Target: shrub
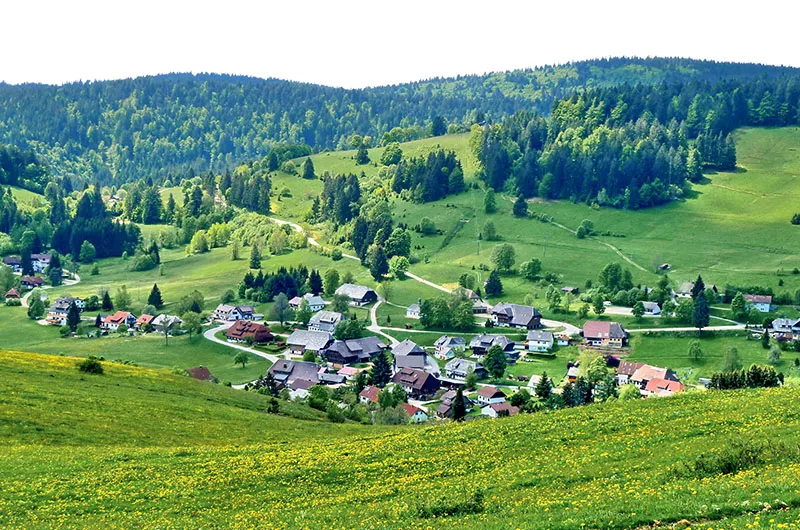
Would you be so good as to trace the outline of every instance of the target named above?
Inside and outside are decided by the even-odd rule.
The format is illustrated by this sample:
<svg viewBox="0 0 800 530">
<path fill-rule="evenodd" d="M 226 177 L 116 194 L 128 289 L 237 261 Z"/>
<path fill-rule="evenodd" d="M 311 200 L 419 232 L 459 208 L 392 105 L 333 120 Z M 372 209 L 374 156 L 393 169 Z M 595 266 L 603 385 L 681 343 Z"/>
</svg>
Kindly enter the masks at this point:
<svg viewBox="0 0 800 530">
<path fill-rule="evenodd" d="M 76 364 L 80 372 L 92 374 L 101 375 L 104 373 L 104 369 L 99 359 L 93 356 L 89 356 L 88 358 L 81 361 Z"/>
</svg>

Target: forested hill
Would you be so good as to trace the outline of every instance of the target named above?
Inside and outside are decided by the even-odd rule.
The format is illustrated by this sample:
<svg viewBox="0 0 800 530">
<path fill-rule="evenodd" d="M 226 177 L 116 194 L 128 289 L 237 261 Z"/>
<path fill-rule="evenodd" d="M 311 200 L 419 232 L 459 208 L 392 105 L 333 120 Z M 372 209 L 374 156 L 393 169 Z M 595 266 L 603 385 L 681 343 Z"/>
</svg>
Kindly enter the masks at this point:
<svg viewBox="0 0 800 530">
<path fill-rule="evenodd" d="M 174 74 L 113 81 L 68 84 L 63 86 L 0 84 L 0 142 L 35 151 L 56 175 L 68 175 L 115 184 L 147 176 L 160 180 L 192 167 L 197 172 L 225 169 L 242 160 L 264 157 L 275 142 L 307 144 L 316 149 L 344 147 L 353 134 L 368 136 L 377 144 L 383 138 L 402 141 L 451 130 L 463 130 L 471 124 L 485 119 L 496 121 L 521 109 L 548 114 L 554 102 L 582 87 L 695 81 L 712 82 L 730 78 L 747 79 L 800 75 L 800 69 L 770 66 L 675 59 L 631 59 L 619 58 L 508 72 L 425 81 L 392 86 L 352 90 L 288 81 L 208 74 Z"/>
</svg>

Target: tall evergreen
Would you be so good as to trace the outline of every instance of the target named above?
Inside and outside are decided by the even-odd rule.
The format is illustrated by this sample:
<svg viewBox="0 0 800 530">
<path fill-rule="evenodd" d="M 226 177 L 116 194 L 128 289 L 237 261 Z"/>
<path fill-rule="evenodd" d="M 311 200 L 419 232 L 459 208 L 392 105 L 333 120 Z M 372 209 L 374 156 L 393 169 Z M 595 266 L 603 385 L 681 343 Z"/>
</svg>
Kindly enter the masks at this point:
<svg viewBox="0 0 800 530">
<path fill-rule="evenodd" d="M 261 254 L 258 245 L 253 244 L 251 251 L 250 262 L 250 269 L 261 269 Z"/>
<path fill-rule="evenodd" d="M 453 404 L 452 402 L 453 418 L 454 421 L 462 421 L 466 414 L 466 408 L 464 403 L 464 399 L 463 392 L 462 388 L 459 386 L 456 392 L 456 394 Z"/>
<path fill-rule="evenodd" d="M 303 164 L 302 173 L 302 178 L 310 180 L 316 178 L 314 167 L 313 163 L 310 157 L 307 157 Z"/>
<path fill-rule="evenodd" d="M 386 386 L 390 382 L 392 375 L 392 369 L 388 357 L 389 353 L 380 353 L 372 360 L 373 364 L 370 373 L 370 384 L 382 388 Z"/>
<path fill-rule="evenodd" d="M 160 290 L 156 284 L 154 284 L 149 295 L 148 300 L 148 305 L 152 305 L 157 309 L 161 309 L 164 304 L 161 294 Z"/>
<path fill-rule="evenodd" d="M 73 301 L 70 305 L 67 313 L 66 324 L 70 329 L 73 333 L 77 328 L 81 320 L 80 311 L 75 302 Z"/>
<path fill-rule="evenodd" d="M 108 290 L 106 290 L 103 295 L 101 303 L 101 307 L 103 311 L 112 311 L 114 308 L 112 300 Z"/>
</svg>

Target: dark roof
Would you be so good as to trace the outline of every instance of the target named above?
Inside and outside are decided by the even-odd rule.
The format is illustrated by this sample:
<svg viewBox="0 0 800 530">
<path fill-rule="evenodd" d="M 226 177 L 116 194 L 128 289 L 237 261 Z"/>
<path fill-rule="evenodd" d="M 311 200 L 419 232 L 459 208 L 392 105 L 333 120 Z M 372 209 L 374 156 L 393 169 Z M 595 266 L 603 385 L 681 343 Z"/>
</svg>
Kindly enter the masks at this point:
<svg viewBox="0 0 800 530">
<path fill-rule="evenodd" d="M 347 296 L 353 300 L 362 300 L 368 297 L 377 296 L 373 290 L 366 286 L 347 283 L 340 285 L 335 292 L 338 295 L 343 295 Z"/>
<path fill-rule="evenodd" d="M 489 399 L 497 397 L 501 397 L 505 398 L 505 394 L 501 391 L 495 387 L 487 385 L 483 387 L 478 391 L 478 395 L 483 397 Z"/>
<path fill-rule="evenodd" d="M 469 346 L 471 348 L 477 348 L 488 349 L 494 345 L 498 345 L 505 350 L 512 348 L 515 344 L 506 337 L 502 335 L 495 335 L 483 334 L 475 337 L 470 341 Z"/>
<path fill-rule="evenodd" d="M 21 257 L 15 256 L 9 256 L 11 257 L 6 257 L 2 260 L 4 264 L 9 265 L 21 265 Z"/>
<path fill-rule="evenodd" d="M 263 325 L 252 321 L 240 320 L 234 323 L 226 332 L 226 338 L 234 340 L 245 340 L 248 336 L 252 336 L 255 342 L 267 342 L 272 340 L 273 336 L 269 329 Z"/>
<path fill-rule="evenodd" d="M 331 336 L 329 333 L 321 331 L 315 331 L 295 330 L 286 340 L 287 345 L 292 346 L 301 346 L 306 349 L 314 351 L 319 351 L 325 348 L 331 341 Z"/>
<path fill-rule="evenodd" d="M 337 312 L 322 310 L 312 315 L 309 321 L 309 325 L 322 323 L 334 325 L 334 326 L 344 319 L 344 317 L 341 313 Z"/>
<path fill-rule="evenodd" d="M 435 341 L 434 346 L 439 347 L 449 347 L 449 348 L 461 346 L 466 346 L 466 341 L 461 337 L 456 337 L 448 336 L 444 335 Z"/>
<path fill-rule="evenodd" d="M 304 379 L 314 381 L 319 381 L 318 373 L 320 368 L 316 363 L 279 359 L 268 371 L 278 382 L 287 383 L 299 379 Z"/>
<path fill-rule="evenodd" d="M 541 317 L 541 313 L 533 307 L 523 305 L 501 302 L 492 308 L 491 314 L 502 314 L 506 315 L 510 324 L 518 326 L 528 326 L 537 317 Z"/>
<path fill-rule="evenodd" d="M 412 341 L 408 339 L 406 339 L 400 343 L 396 345 L 392 348 L 392 353 L 396 356 L 421 355 L 425 355 L 425 352 L 422 348 Z"/>
<path fill-rule="evenodd" d="M 583 334 L 585 338 L 595 338 L 606 339 L 610 338 L 619 339 L 625 339 L 627 334 L 620 324 L 615 322 L 601 321 L 587 321 L 583 327 Z"/>
<path fill-rule="evenodd" d="M 199 366 L 186 370 L 187 374 L 196 379 L 206 381 L 212 381 L 214 378 L 207 367 L 203 366 Z"/>
<path fill-rule="evenodd" d="M 526 339 L 529 341 L 552 342 L 554 337 L 553 338 L 553 333 L 544 331 L 528 331 Z"/>
<path fill-rule="evenodd" d="M 357 362 L 366 362 L 370 360 L 379 353 L 385 350 L 387 346 L 377 337 L 371 336 L 358 339 L 343 340 L 336 340 L 320 353 L 329 361 L 347 364 Z"/>
<path fill-rule="evenodd" d="M 430 390 L 438 389 L 440 385 L 439 381 L 432 375 L 422 370 L 411 368 L 403 368 L 394 375 L 392 379 L 393 382 L 401 385 L 408 386 L 417 391 Z"/>
</svg>

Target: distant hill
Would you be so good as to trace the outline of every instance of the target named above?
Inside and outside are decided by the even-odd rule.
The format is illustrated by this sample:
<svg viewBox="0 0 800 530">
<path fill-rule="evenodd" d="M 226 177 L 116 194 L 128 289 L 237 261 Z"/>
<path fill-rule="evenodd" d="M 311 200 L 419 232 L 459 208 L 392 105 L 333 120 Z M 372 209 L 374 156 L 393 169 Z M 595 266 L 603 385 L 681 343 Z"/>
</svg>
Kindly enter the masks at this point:
<svg viewBox="0 0 800 530">
<path fill-rule="evenodd" d="M 522 108 L 548 114 L 554 101 L 582 87 L 698 81 L 713 82 L 725 79 L 757 79 L 799 74 L 796 68 L 665 58 L 640 59 L 616 58 L 489 74 L 427 80 L 399 85 L 352 90 L 289 81 L 210 74 L 172 74 L 131 79 L 52 86 L 36 84 L 14 85 L 0 84 L 0 142 L 34 150 L 55 173 L 115 184 L 147 176 L 162 180 L 193 168 L 197 172 L 226 169 L 241 161 L 265 156 L 275 142 L 305 143 L 317 150 L 344 148 L 353 134 L 371 136 L 376 143 L 391 129 L 401 127 L 394 136 L 406 140 L 428 136 L 434 117 L 441 117 L 454 133 L 480 120 L 498 120 Z"/>
<path fill-rule="evenodd" d="M 370 427 L 298 420 L 261 413 L 266 398 L 162 373 L 110 364 L 105 375 L 80 374 L 71 358 L 0 352 L 2 411 L 0 426 L 3 456 L 0 473 L 0 528 L 410 528 L 475 529 L 673 528 L 752 528 L 752 517 L 761 517 L 763 526 L 792 528 L 798 517 L 800 464 L 796 434 L 800 424 L 796 405 L 800 392 L 797 387 L 730 392 L 710 391 L 660 399 L 608 403 L 552 412 L 429 427 Z"/>
</svg>

